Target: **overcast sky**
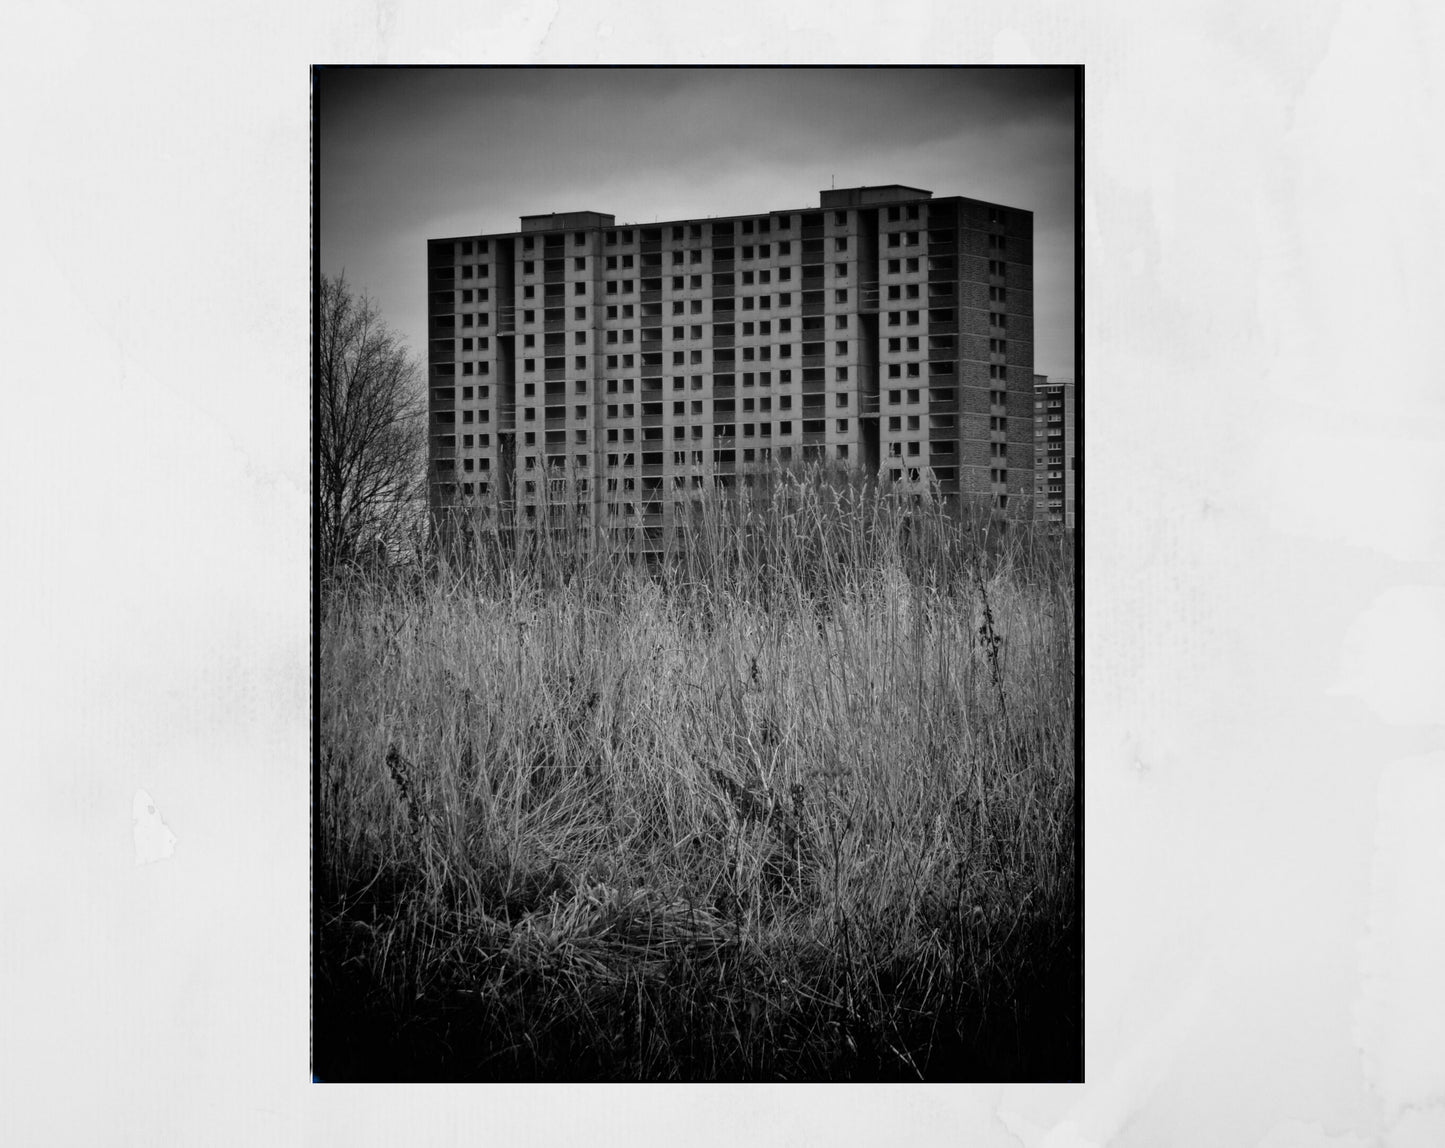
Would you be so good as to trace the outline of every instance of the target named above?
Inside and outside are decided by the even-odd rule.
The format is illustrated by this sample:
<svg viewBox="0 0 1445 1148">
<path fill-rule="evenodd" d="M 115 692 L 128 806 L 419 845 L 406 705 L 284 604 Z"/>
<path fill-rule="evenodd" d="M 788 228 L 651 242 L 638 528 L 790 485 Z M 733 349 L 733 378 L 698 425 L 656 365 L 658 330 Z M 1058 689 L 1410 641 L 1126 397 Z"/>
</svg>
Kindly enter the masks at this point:
<svg viewBox="0 0 1445 1148">
<path fill-rule="evenodd" d="M 425 353 L 425 255 L 427 238 L 518 230 L 521 214 L 586 210 L 615 214 L 619 224 L 817 207 L 820 188 L 898 183 L 1032 210 L 1035 230 L 1035 372 L 1055 377 L 1074 377 L 1074 101 L 1072 72 L 1053 69 L 737 69 L 526 68 L 428 69 L 351 68 L 319 72 L 316 84 L 319 152 L 320 268 L 371 296 L 419 358 Z"/>
</svg>

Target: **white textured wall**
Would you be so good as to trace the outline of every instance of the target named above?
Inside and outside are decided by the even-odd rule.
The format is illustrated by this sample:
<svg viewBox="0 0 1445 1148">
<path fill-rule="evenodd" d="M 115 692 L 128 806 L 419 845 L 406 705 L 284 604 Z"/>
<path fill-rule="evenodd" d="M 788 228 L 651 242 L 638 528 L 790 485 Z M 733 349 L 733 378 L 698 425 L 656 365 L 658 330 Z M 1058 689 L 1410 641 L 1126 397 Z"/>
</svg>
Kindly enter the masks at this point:
<svg viewBox="0 0 1445 1148">
<path fill-rule="evenodd" d="M 857 9 L 743 2 L 703 12 L 660 0 L 607 12 L 589 5 L 433 3 L 170 5 L 18 0 L 4 18 L 6 245 L 0 366 L 10 404 L 0 428 L 6 780 L 0 1016 L 6 1017 L 0 1139 L 8 1143 L 420 1143 L 1256 1145 L 1272 1148 L 1445 1144 L 1442 892 L 1445 887 L 1445 401 L 1440 290 L 1444 19 L 1438 7 L 1397 0 L 1146 5 L 1115 0 L 1045 9 L 893 0 L 886 23 L 844 34 Z M 1088 64 L 1086 503 L 1087 1085 L 1079 1087 L 854 1089 L 409 1090 L 312 1087 L 307 1072 L 307 71 L 311 61 L 702 59 L 1080 61 Z M 172 856 L 136 866 L 129 815 L 142 788 L 177 841 Z"/>
</svg>

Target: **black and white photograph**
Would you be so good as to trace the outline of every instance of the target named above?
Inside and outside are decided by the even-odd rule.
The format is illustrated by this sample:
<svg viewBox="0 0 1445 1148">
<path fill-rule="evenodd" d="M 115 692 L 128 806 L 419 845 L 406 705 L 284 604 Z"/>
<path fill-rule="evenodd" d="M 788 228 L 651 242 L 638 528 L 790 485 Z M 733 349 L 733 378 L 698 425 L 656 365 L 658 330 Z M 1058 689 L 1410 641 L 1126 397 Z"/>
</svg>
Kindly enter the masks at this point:
<svg viewBox="0 0 1445 1148">
<path fill-rule="evenodd" d="M 0 665 L 7 820 L 0 836 L 0 1143 L 20 1145 L 540 1145 L 1077 1148 L 1432 1148 L 1445 1143 L 1445 690 L 1445 327 L 1438 322 L 1445 8 L 1397 0 L 1210 0 L 1190 5 L 767 4 L 349 3 L 22 0 L 5 6 L 0 374 L 9 400 L 0 425 Z"/>
<path fill-rule="evenodd" d="M 312 1062 L 318 1081 L 1078 1081 L 1083 1073 L 1083 958 L 1079 807 L 1077 222 L 1080 68 L 319 68 L 314 71 L 316 186 L 315 402 L 317 639 Z"/>
</svg>

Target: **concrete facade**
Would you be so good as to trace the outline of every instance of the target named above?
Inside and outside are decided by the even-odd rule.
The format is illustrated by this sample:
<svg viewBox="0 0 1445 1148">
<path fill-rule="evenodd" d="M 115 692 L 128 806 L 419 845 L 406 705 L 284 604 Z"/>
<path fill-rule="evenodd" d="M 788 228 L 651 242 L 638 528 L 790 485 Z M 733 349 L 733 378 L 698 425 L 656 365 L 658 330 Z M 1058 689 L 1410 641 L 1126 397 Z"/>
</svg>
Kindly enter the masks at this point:
<svg viewBox="0 0 1445 1148">
<path fill-rule="evenodd" d="M 644 539 L 659 540 L 685 509 L 688 489 L 749 483 L 752 470 L 774 463 L 819 459 L 902 480 L 931 474 L 945 492 L 982 496 L 1005 508 L 1020 508 L 1035 492 L 1031 212 L 896 185 L 823 191 L 818 208 L 617 227 L 613 215 L 585 212 L 522 217 L 520 231 L 428 241 L 430 478 L 433 511 L 460 506 L 511 516 L 519 524 L 580 512 L 600 529 L 639 525 Z"/>
<path fill-rule="evenodd" d="M 1035 433 L 1034 482 L 1034 502 L 1037 517 L 1050 522 L 1063 524 L 1067 529 L 1074 530 L 1076 484 L 1075 461 L 1075 386 L 1072 380 L 1051 381 L 1045 376 L 1034 376 L 1034 421 Z"/>
</svg>

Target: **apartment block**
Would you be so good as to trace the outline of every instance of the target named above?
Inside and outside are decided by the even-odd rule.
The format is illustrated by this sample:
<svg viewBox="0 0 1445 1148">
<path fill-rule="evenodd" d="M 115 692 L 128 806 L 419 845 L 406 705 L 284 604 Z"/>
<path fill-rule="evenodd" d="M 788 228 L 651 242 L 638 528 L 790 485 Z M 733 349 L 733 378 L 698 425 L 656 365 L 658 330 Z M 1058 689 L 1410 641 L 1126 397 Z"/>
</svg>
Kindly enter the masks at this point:
<svg viewBox="0 0 1445 1148">
<path fill-rule="evenodd" d="M 1046 521 L 1062 524 L 1071 531 L 1075 524 L 1075 386 L 1072 380 L 1049 380 L 1046 376 L 1036 375 L 1034 379 L 1034 500 L 1037 516 Z"/>
<path fill-rule="evenodd" d="M 818 207 L 618 226 L 613 215 L 589 211 L 521 217 L 519 231 L 428 240 L 430 474 L 432 510 L 502 515 L 517 525 L 581 514 L 597 529 L 627 527 L 656 543 L 688 513 L 690 490 L 747 484 L 769 464 L 821 459 L 900 481 L 933 479 L 945 493 L 985 498 L 1004 510 L 1023 505 L 1034 492 L 1032 215 L 1029 211 L 898 185 L 823 190 Z"/>
</svg>

